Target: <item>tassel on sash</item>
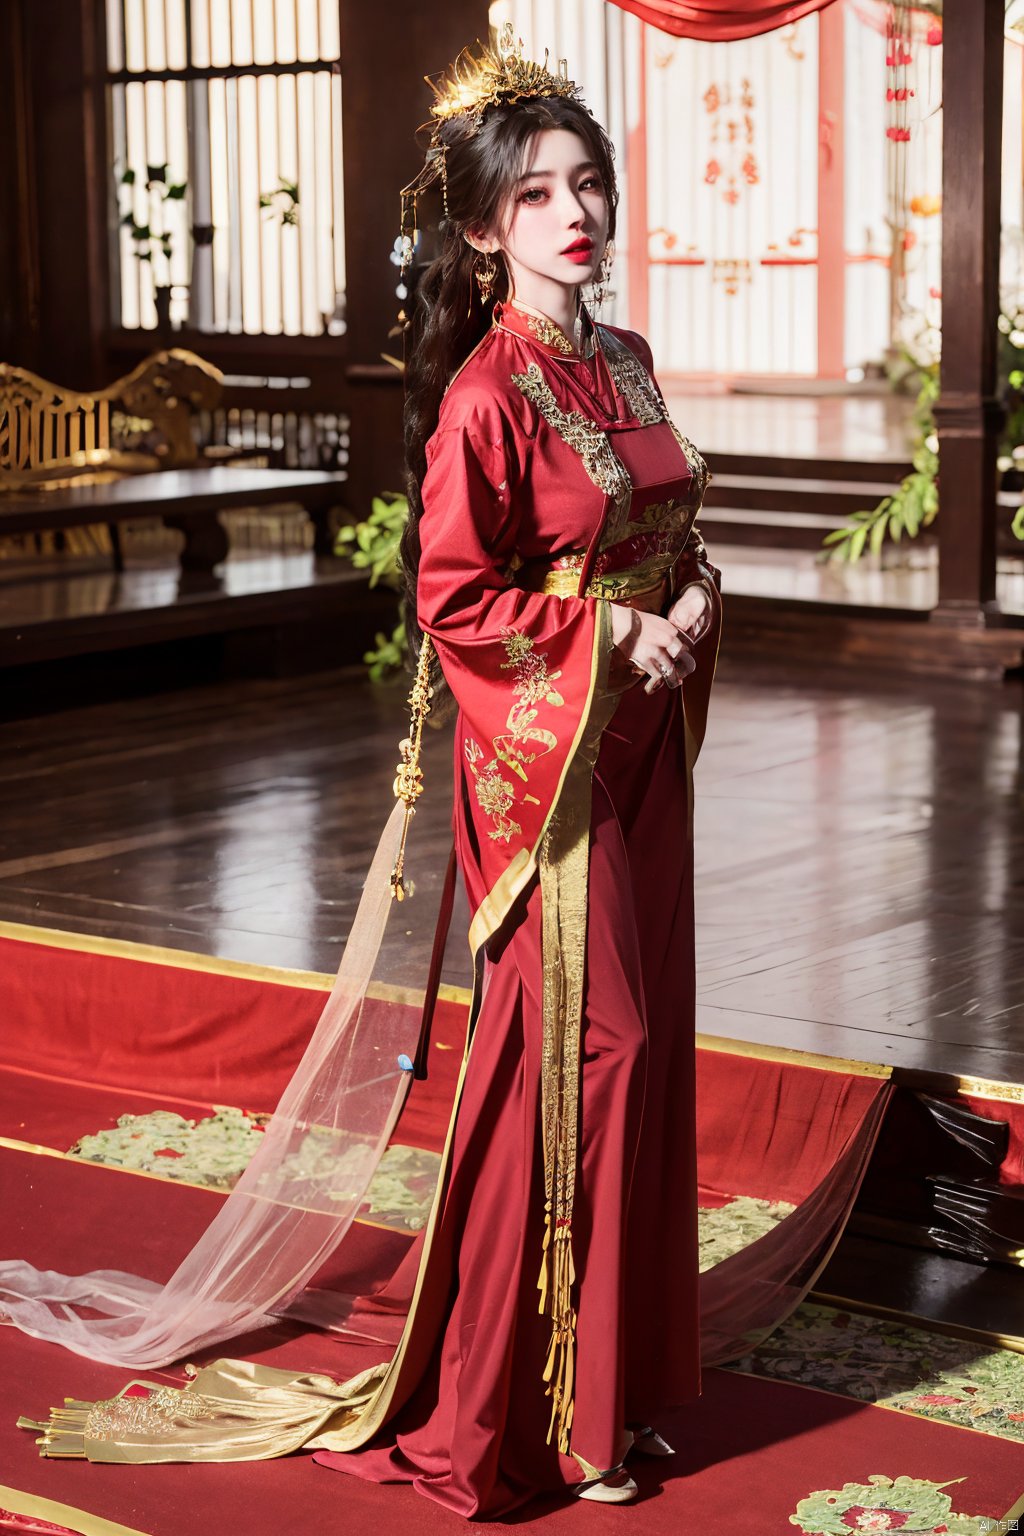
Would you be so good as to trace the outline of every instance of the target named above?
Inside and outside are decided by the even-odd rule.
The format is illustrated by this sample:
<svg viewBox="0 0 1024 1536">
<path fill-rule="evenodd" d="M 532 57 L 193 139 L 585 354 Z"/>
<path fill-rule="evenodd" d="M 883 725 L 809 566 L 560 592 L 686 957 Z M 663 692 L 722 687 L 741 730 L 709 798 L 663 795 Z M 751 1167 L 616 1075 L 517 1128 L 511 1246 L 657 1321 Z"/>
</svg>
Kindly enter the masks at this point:
<svg viewBox="0 0 1024 1536">
<path fill-rule="evenodd" d="M 583 993 L 585 972 L 592 775 L 602 731 L 615 708 L 616 696 L 606 692 L 607 641 L 597 648 L 602 665 L 588 719 L 539 854 L 542 907 L 543 1021 L 541 1108 L 545 1182 L 545 1227 L 538 1287 L 540 1312 L 551 1317 L 552 1331 L 542 1377 L 552 1401 L 547 1443 L 557 1431 L 557 1448 L 567 1455 L 574 1410 L 577 1314 L 572 1297 L 576 1277 L 572 1239 L 572 1223 L 577 1171 Z"/>
</svg>

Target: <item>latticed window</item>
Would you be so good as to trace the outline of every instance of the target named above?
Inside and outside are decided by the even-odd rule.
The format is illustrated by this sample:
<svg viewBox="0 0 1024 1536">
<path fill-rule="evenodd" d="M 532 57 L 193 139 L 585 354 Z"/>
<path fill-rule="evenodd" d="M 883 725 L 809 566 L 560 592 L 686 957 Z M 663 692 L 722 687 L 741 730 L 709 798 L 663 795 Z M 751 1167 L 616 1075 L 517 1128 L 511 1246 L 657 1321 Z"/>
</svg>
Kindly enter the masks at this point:
<svg viewBox="0 0 1024 1536">
<path fill-rule="evenodd" d="M 174 323 L 205 332 L 312 336 L 343 331 L 345 281 L 342 170 L 339 0 L 106 0 L 112 209 L 119 235 L 111 244 L 113 321 L 124 328 L 155 328 L 164 309 Z"/>
</svg>

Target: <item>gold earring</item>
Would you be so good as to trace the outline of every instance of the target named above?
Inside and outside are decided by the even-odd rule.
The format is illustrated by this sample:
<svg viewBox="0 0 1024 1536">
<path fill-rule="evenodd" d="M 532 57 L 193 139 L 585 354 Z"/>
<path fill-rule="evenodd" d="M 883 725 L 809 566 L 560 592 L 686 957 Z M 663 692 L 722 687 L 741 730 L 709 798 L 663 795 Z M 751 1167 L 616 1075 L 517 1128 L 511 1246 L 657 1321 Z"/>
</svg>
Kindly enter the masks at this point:
<svg viewBox="0 0 1024 1536">
<path fill-rule="evenodd" d="M 485 252 L 480 252 L 473 264 L 473 273 L 480 292 L 481 303 L 485 304 L 491 299 L 497 274 L 497 267 L 490 254 Z"/>
<path fill-rule="evenodd" d="M 614 242 L 609 241 L 600 262 L 597 278 L 593 285 L 593 301 L 596 307 L 602 305 L 606 296 L 611 276 L 611 271 L 615 253 Z"/>
</svg>

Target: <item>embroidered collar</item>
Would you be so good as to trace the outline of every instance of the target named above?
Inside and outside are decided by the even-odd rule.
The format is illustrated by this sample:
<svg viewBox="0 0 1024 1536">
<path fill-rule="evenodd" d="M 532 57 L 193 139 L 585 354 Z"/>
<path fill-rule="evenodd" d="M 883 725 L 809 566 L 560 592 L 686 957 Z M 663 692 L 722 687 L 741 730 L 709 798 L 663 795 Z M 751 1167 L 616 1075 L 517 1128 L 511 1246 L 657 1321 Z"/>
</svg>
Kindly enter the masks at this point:
<svg viewBox="0 0 1024 1536">
<path fill-rule="evenodd" d="M 596 338 L 593 323 L 585 307 L 581 304 L 575 328 L 577 334 L 575 343 L 547 316 L 540 311 L 517 301 L 503 303 L 499 301 L 494 307 L 493 324 L 528 340 L 547 356 L 556 357 L 568 362 L 577 362 L 594 357 Z"/>
</svg>

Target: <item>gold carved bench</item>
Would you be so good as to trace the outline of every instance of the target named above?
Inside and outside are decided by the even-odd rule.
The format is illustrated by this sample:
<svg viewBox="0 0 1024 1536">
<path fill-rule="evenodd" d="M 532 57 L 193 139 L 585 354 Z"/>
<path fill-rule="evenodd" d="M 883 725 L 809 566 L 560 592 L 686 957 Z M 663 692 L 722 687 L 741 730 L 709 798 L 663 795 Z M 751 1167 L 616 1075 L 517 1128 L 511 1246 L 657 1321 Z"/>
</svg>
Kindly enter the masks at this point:
<svg viewBox="0 0 1024 1536">
<path fill-rule="evenodd" d="M 0 363 L 0 542 L 7 546 L 0 553 L 57 552 L 44 547 L 45 535 L 3 535 L 4 496 L 46 492 L 74 486 L 108 483 L 130 474 L 194 467 L 203 457 L 192 430 L 193 411 L 215 409 L 221 398 L 224 380 L 220 371 L 187 349 L 172 349 L 153 353 L 127 375 L 104 389 L 87 392 L 72 391 L 16 366 Z M 118 569 L 122 565 L 117 523 L 89 528 L 67 527 L 55 546 L 70 553 L 112 551 Z"/>
</svg>

